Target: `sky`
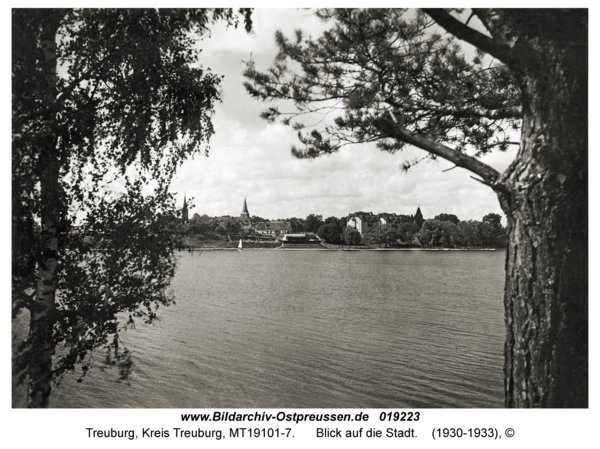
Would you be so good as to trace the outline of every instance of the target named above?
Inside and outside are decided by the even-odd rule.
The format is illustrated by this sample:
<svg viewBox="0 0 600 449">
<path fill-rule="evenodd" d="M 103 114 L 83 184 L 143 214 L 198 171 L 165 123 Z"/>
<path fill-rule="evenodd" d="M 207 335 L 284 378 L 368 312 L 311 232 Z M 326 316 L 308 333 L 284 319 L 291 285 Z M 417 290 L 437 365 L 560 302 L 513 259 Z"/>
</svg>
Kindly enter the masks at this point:
<svg viewBox="0 0 600 449">
<path fill-rule="evenodd" d="M 471 179 L 468 171 L 457 169 L 441 173 L 452 165 L 444 161 L 418 166 L 408 173 L 402 172 L 399 167 L 403 160 L 422 155 L 424 151 L 416 150 L 390 155 L 365 145 L 345 148 L 335 155 L 313 161 L 293 159 L 289 149 L 296 141 L 295 133 L 278 125 L 269 125 L 258 117 L 266 105 L 251 100 L 242 87 L 243 61 L 249 59 L 251 52 L 259 70 L 267 69 L 275 56 L 274 31 L 279 28 L 290 32 L 298 26 L 317 35 L 322 26 L 303 11 L 257 9 L 254 14 L 254 34 L 249 36 L 242 30 L 223 31 L 219 26 L 213 32 L 212 38 L 203 42 L 202 63 L 225 76 L 223 83 L 223 103 L 216 106 L 214 121 L 217 133 L 212 140 L 210 157 L 187 161 L 181 168 L 173 185 L 182 205 L 184 193 L 195 198 L 195 207 L 190 213 L 217 215 L 240 215 L 245 197 L 251 214 L 269 218 L 304 217 L 311 213 L 342 216 L 357 210 L 379 212 L 414 213 L 418 204 L 427 219 L 443 212 L 456 214 L 461 220 L 479 219 L 488 212 L 501 213 L 495 194 L 488 188 Z M 4 45 L 5 107 L 4 134 L 7 141 L 10 134 L 10 62 L 9 45 Z M 506 154 L 496 153 L 482 160 L 502 172 L 514 158 L 514 152 Z M 591 176 L 590 181 L 590 216 L 592 224 L 598 215 L 597 201 L 594 194 L 598 189 L 598 178 Z M 598 233 L 590 232 L 590 267 L 597 266 Z M 4 151 L 4 192 L 10 192 L 10 152 Z M 4 24 L 5 42 L 10 42 L 10 11 L 5 7 Z M 595 49 L 598 41 L 598 27 L 591 26 L 590 39 Z M 597 152 L 590 150 L 590 166 L 593 172 L 598 165 Z M 597 83 L 590 83 L 590 103 L 598 98 Z M 598 73 L 597 57 L 589 60 L 591 76 Z M 10 210 L 10 194 L 4 194 L 3 204 L 6 215 Z M 598 286 L 591 277 L 591 297 L 597 297 Z M 591 300 L 590 315 L 592 322 L 597 316 L 597 308 Z M 45 6 L 39 2 L 26 2 L 14 6 Z M 591 2 L 575 3 L 570 6 L 594 7 Z M 590 341 L 597 342 L 597 333 L 592 325 Z M 510 1 L 502 3 L 505 7 L 526 5 Z M 9 232 L 9 221 L 7 216 L 3 223 L 6 236 Z M 591 108 L 591 123 L 595 123 L 596 109 Z M 11 328 L 5 328 L 4 341 L 8 341 Z M 99 417 L 87 413 L 86 423 Z M 597 366 L 597 357 L 591 357 L 592 367 Z M 113 4 L 101 3 L 92 6 L 119 6 Z M 544 6 L 565 6 L 550 2 Z M 5 361 L 9 349 L 5 344 Z M 150 6 L 147 1 L 137 6 Z M 4 267 L 10 269 L 7 260 Z"/>
<path fill-rule="evenodd" d="M 250 214 L 269 219 L 297 217 L 304 218 L 310 214 L 341 217 L 357 211 L 380 213 L 414 214 L 418 206 L 426 219 L 441 213 L 456 214 L 460 220 L 480 220 L 490 212 L 502 214 L 495 192 L 469 177 L 473 174 L 459 167 L 445 173 L 453 164 L 443 161 L 418 164 L 407 173 L 401 170 L 402 161 L 425 156 L 425 151 L 414 148 L 406 149 L 393 155 L 380 151 L 371 143 L 343 147 L 335 154 L 313 160 L 294 159 L 289 149 L 298 142 L 296 132 L 280 124 L 270 124 L 259 117 L 260 113 L 274 103 L 259 102 L 249 97 L 243 86 L 244 61 L 254 60 L 259 71 L 265 71 L 272 63 L 277 53 L 274 35 L 279 28 L 288 36 L 297 28 L 317 38 L 326 27 L 311 11 L 292 9 L 261 9 L 254 10 L 252 35 L 247 34 L 241 25 L 238 30 L 218 24 L 213 27 L 211 35 L 201 41 L 200 64 L 225 77 L 222 82 L 222 102 L 216 105 L 213 120 L 216 133 L 210 140 L 210 157 L 198 156 L 183 163 L 172 185 L 172 191 L 177 192 L 178 203 L 182 205 L 184 196 L 192 197 L 194 206 L 190 211 L 190 217 L 194 214 L 214 216 L 228 215 L 239 216 L 246 198 Z M 481 160 L 502 173 L 515 157 L 516 147 L 506 153 L 497 152 Z"/>
</svg>

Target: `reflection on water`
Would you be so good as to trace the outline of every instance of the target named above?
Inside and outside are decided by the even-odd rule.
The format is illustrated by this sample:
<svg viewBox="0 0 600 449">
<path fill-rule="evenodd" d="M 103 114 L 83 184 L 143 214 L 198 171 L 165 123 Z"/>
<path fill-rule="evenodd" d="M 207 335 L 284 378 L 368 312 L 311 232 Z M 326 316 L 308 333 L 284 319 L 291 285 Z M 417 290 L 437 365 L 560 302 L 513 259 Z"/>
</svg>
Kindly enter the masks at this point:
<svg viewBox="0 0 600 449">
<path fill-rule="evenodd" d="M 448 407 L 501 407 L 503 403 L 502 361 L 504 332 L 502 304 L 504 252 L 416 251 L 218 251 L 193 254 L 182 253 L 173 286 L 178 304 L 160 312 L 161 322 L 151 327 L 141 325 L 122 334 L 128 348 L 133 352 L 135 365 L 130 383 L 120 382 L 116 370 L 102 370 L 100 362 L 79 385 L 71 375 L 52 393 L 51 404 L 55 407 L 108 407 L 313 408 Z"/>
</svg>

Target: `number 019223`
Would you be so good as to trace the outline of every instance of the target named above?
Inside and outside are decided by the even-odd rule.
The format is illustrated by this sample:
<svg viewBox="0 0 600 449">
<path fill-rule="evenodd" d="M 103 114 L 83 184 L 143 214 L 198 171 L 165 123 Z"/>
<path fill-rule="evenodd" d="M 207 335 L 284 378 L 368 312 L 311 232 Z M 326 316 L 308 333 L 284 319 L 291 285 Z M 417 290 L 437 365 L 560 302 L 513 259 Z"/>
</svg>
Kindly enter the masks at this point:
<svg viewBox="0 0 600 449">
<path fill-rule="evenodd" d="M 380 415 L 380 421 L 419 421 L 420 416 L 420 412 L 382 412 Z"/>
</svg>

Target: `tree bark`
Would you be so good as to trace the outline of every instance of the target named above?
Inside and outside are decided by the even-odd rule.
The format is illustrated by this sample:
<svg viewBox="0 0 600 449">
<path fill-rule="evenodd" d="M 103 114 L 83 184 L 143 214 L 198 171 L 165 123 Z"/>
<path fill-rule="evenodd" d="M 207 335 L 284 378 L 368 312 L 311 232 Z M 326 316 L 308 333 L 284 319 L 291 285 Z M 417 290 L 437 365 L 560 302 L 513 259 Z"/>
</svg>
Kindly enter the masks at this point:
<svg viewBox="0 0 600 449">
<path fill-rule="evenodd" d="M 475 9 L 476 13 L 491 34 L 490 38 L 469 28 L 443 10 L 425 10 L 446 30 L 506 63 L 516 76 L 522 92 L 523 120 L 520 150 L 515 160 L 495 184 L 501 205 L 507 216 L 508 244 L 506 259 L 505 308 L 506 339 L 505 350 L 505 406 L 513 407 L 588 407 L 588 62 L 588 11 L 584 9 Z M 468 164 L 463 166 L 476 173 Z"/>
<path fill-rule="evenodd" d="M 547 29 L 543 32 L 527 30 L 519 35 L 512 50 L 527 56 L 528 64 L 513 66 L 522 90 L 524 115 L 520 150 L 514 162 L 502 176 L 500 182 L 509 188 L 510 193 L 498 192 L 502 207 L 507 216 L 509 241 L 506 259 L 505 318 L 507 337 L 505 347 L 505 406 L 510 407 L 588 407 L 588 65 L 587 33 L 584 40 L 577 37 L 582 31 L 557 35 L 553 30 Z"/>
<path fill-rule="evenodd" d="M 48 407 L 51 389 L 52 373 L 52 356 L 55 346 L 52 335 L 56 309 L 55 299 L 56 293 L 56 274 L 58 266 L 58 227 L 61 220 L 60 168 L 55 121 L 52 105 L 57 99 L 56 35 L 61 16 L 60 11 L 48 10 L 44 18 L 40 19 L 43 60 L 40 64 L 44 74 L 44 82 L 40 89 L 43 104 L 48 106 L 47 113 L 42 119 L 43 132 L 39 142 L 40 160 L 39 169 L 42 231 L 41 236 L 41 253 L 38 258 L 37 269 L 37 290 L 30 317 L 30 341 L 28 361 L 28 408 Z"/>
</svg>

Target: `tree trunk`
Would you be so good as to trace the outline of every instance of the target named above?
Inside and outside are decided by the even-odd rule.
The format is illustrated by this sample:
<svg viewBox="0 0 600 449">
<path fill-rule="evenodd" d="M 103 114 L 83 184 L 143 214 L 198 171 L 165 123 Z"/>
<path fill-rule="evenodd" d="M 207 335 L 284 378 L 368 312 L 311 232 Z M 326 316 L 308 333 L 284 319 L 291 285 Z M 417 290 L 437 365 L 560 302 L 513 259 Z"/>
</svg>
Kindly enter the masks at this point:
<svg viewBox="0 0 600 449">
<path fill-rule="evenodd" d="M 506 215 L 509 239 L 506 259 L 505 318 L 507 337 L 505 348 L 505 406 L 510 407 L 588 407 L 588 399 L 588 115 L 587 34 L 584 42 L 567 34 L 557 36 L 554 29 L 541 33 L 521 34 L 512 51 L 522 51 L 532 63 L 515 69 L 521 85 L 524 115 L 521 146 L 518 156 L 501 178 L 511 193 L 499 193 L 500 202 Z"/>
<path fill-rule="evenodd" d="M 42 120 L 43 132 L 39 144 L 40 151 L 39 166 L 42 234 L 41 253 L 38 259 L 37 276 L 37 290 L 30 317 L 30 345 L 28 361 L 28 408 L 48 407 L 51 389 L 52 373 L 52 356 L 55 346 L 52 339 L 56 308 L 55 300 L 56 292 L 56 273 L 58 265 L 58 228 L 61 218 L 60 181 L 59 183 L 60 168 L 55 127 L 55 118 L 52 106 L 56 99 L 56 34 L 61 14 L 55 10 L 49 10 L 44 18 L 39 21 L 42 28 L 41 42 L 44 58 L 40 63 L 45 75 L 45 83 L 41 87 L 43 104 L 47 105 L 47 112 Z"/>
</svg>

